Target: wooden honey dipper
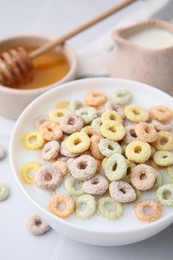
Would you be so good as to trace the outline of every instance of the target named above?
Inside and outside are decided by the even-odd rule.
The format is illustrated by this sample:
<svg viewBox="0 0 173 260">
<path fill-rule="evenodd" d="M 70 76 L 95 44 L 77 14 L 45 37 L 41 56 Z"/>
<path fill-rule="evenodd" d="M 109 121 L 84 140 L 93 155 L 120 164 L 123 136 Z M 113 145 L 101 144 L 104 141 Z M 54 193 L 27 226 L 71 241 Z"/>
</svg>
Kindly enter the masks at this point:
<svg viewBox="0 0 173 260">
<path fill-rule="evenodd" d="M 26 81 L 27 78 L 33 68 L 33 65 L 32 60 L 37 57 L 47 52 L 53 48 L 58 45 L 62 45 L 65 41 L 94 25 L 115 13 L 136 1 L 137 0 L 126 0 L 126 1 L 103 13 L 95 18 L 75 29 L 54 41 L 48 43 L 29 53 L 22 47 L 19 47 L 15 49 L 11 49 L 0 54 L 0 84 L 13 87 L 12 86 L 12 84 L 19 82 Z"/>
</svg>

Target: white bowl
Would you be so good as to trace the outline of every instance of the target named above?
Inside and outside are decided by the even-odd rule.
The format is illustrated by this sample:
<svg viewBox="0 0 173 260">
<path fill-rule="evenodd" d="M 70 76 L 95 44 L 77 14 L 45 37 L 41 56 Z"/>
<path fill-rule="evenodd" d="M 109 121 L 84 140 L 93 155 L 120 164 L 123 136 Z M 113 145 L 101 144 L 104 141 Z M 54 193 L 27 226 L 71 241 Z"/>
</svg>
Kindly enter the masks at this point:
<svg viewBox="0 0 173 260">
<path fill-rule="evenodd" d="M 121 88 L 129 90 L 134 95 L 134 103 L 148 109 L 154 105 L 161 104 L 166 105 L 173 110 L 173 99 L 168 95 L 155 88 L 134 81 L 108 78 L 95 78 L 93 79 L 87 79 L 71 82 L 50 90 L 36 99 L 27 107 L 18 120 L 12 135 L 10 147 L 10 152 L 11 164 L 15 178 L 22 191 L 29 200 L 36 208 L 40 215 L 56 230 L 69 237 L 79 241 L 91 244 L 109 246 L 130 244 L 150 237 L 164 229 L 173 222 L 173 211 L 169 208 L 164 208 L 164 213 L 161 219 L 153 223 L 143 223 L 137 220 L 134 215 L 133 210 L 135 203 L 125 206 L 125 211 L 123 217 L 116 221 L 109 221 L 104 219 L 100 216 L 95 215 L 89 219 L 82 221 L 78 219 L 74 215 L 66 219 L 59 219 L 48 211 L 47 206 L 51 195 L 47 192 L 39 189 L 34 185 L 28 185 L 22 182 L 20 176 L 20 168 L 26 163 L 32 161 L 41 161 L 38 152 L 29 152 L 24 150 L 22 146 L 22 138 L 24 134 L 32 130 L 33 130 L 33 122 L 36 117 L 40 115 L 46 114 L 53 109 L 58 102 L 65 100 L 83 99 L 87 92 L 98 91 L 105 93 L 109 96 L 116 90 Z M 148 193 L 143 198 L 152 198 L 155 193 Z M 64 189 L 62 187 L 57 191 Z"/>
</svg>

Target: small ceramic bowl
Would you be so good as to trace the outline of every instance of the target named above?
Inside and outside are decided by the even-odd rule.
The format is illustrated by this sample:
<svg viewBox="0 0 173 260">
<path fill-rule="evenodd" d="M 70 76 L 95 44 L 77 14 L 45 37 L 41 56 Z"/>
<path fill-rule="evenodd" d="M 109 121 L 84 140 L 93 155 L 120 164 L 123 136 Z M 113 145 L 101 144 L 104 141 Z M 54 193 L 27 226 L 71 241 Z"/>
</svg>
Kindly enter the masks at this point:
<svg viewBox="0 0 173 260">
<path fill-rule="evenodd" d="M 66 219 L 62 219 L 57 217 L 48 211 L 48 204 L 51 197 L 50 193 L 36 187 L 36 185 L 28 185 L 22 181 L 20 172 L 23 165 L 32 161 L 44 162 L 40 158 L 40 152 L 29 152 L 24 149 L 22 143 L 22 137 L 27 133 L 33 130 L 34 121 L 38 116 L 47 114 L 54 109 L 58 102 L 65 100 L 76 100 L 74 99 L 84 100 L 85 95 L 89 92 L 98 91 L 105 93 L 109 98 L 115 90 L 122 89 L 127 89 L 133 94 L 133 103 L 147 109 L 159 104 L 166 105 L 173 110 L 173 98 L 157 89 L 144 84 L 133 81 L 108 78 L 96 78 L 94 79 L 85 79 L 71 82 L 50 90 L 32 102 L 21 115 L 16 124 L 11 138 L 10 147 L 10 160 L 14 176 L 22 192 L 35 207 L 35 209 L 48 223 L 51 226 L 56 230 L 69 237 L 79 241 L 91 244 L 107 246 L 130 244 L 150 237 L 164 229 L 173 222 L 173 213 L 172 208 L 164 208 L 164 214 L 158 221 L 151 223 L 144 223 L 137 220 L 134 214 L 134 209 L 136 202 L 124 206 L 124 213 L 122 217 L 115 221 L 109 221 L 104 219 L 96 214 L 89 219 L 83 220 L 78 219 L 74 214 Z M 151 192 L 146 192 L 141 195 L 141 199 L 155 198 L 155 193 Z M 64 192 L 63 184 L 55 192 Z"/>
<path fill-rule="evenodd" d="M 52 88 L 58 85 L 75 79 L 76 75 L 77 67 L 77 60 L 76 55 L 74 51 L 70 46 L 65 44 L 64 46 L 55 48 L 63 52 L 67 58 L 70 64 L 70 69 L 68 73 L 59 81 L 47 86 L 41 88 L 35 89 L 23 90 L 15 89 L 0 85 L 0 115 L 7 117 L 11 119 L 17 119 L 26 106 L 38 96 L 43 93 Z M 24 36 L 17 36 L 1 40 L 0 45 L 0 53 L 7 49 L 9 49 L 14 46 L 22 46 L 24 47 L 28 45 L 38 46 L 45 44 L 53 39 L 43 36 L 26 35 Z"/>
</svg>

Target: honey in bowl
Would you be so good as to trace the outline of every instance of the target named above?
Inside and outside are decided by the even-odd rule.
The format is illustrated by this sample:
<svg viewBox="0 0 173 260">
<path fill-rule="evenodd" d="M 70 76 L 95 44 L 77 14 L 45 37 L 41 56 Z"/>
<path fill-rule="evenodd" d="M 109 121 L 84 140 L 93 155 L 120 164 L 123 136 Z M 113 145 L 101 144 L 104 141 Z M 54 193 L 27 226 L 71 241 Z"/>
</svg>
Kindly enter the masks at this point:
<svg viewBox="0 0 173 260">
<path fill-rule="evenodd" d="M 11 86 L 12 88 L 21 89 L 34 89 L 39 88 L 50 85 L 58 81 L 64 77 L 68 72 L 70 69 L 70 65 L 68 60 L 65 55 L 64 53 L 59 50 L 52 50 L 36 58 L 32 61 L 34 66 L 31 79 L 25 82 L 16 83 Z M 25 50 L 29 53 L 33 51 L 35 49 L 39 47 L 37 46 L 24 46 Z M 17 48 L 14 45 L 13 48 Z"/>
</svg>

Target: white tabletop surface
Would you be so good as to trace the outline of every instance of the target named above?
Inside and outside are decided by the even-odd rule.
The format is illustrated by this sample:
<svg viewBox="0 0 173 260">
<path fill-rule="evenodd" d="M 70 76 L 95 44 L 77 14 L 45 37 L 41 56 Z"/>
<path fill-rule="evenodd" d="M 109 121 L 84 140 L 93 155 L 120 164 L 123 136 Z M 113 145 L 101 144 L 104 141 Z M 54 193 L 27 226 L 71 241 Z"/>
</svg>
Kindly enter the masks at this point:
<svg viewBox="0 0 173 260">
<path fill-rule="evenodd" d="M 26 230 L 26 222 L 33 214 L 37 213 L 30 203 L 24 196 L 18 188 L 12 175 L 9 163 L 9 158 L 7 155 L 6 159 L 0 162 L 0 182 L 6 182 L 11 190 L 10 198 L 0 204 L 0 260 L 39 260 L 53 260 L 57 259 L 61 260 L 78 259 L 84 260 L 93 259 L 107 260 L 108 259 L 126 259 L 130 260 L 139 259 L 172 259 L 173 251 L 172 241 L 173 233 L 173 224 L 158 235 L 144 241 L 132 245 L 116 247 L 101 247 L 88 245 L 74 241 L 65 237 L 53 230 L 42 236 L 33 236 Z M 13 35 L 20 34 L 37 33 L 57 37 L 61 35 L 69 30 L 93 17 L 108 8 L 121 1 L 117 0 L 17 0 L 0 0 L 0 37 L 2 38 Z M 77 50 L 81 48 L 95 40 L 121 20 L 134 9 L 140 8 L 141 0 L 135 6 L 121 12 L 70 41 L 71 45 Z M 0 117 L 0 143 L 8 149 L 10 134 L 15 122 Z"/>
</svg>

